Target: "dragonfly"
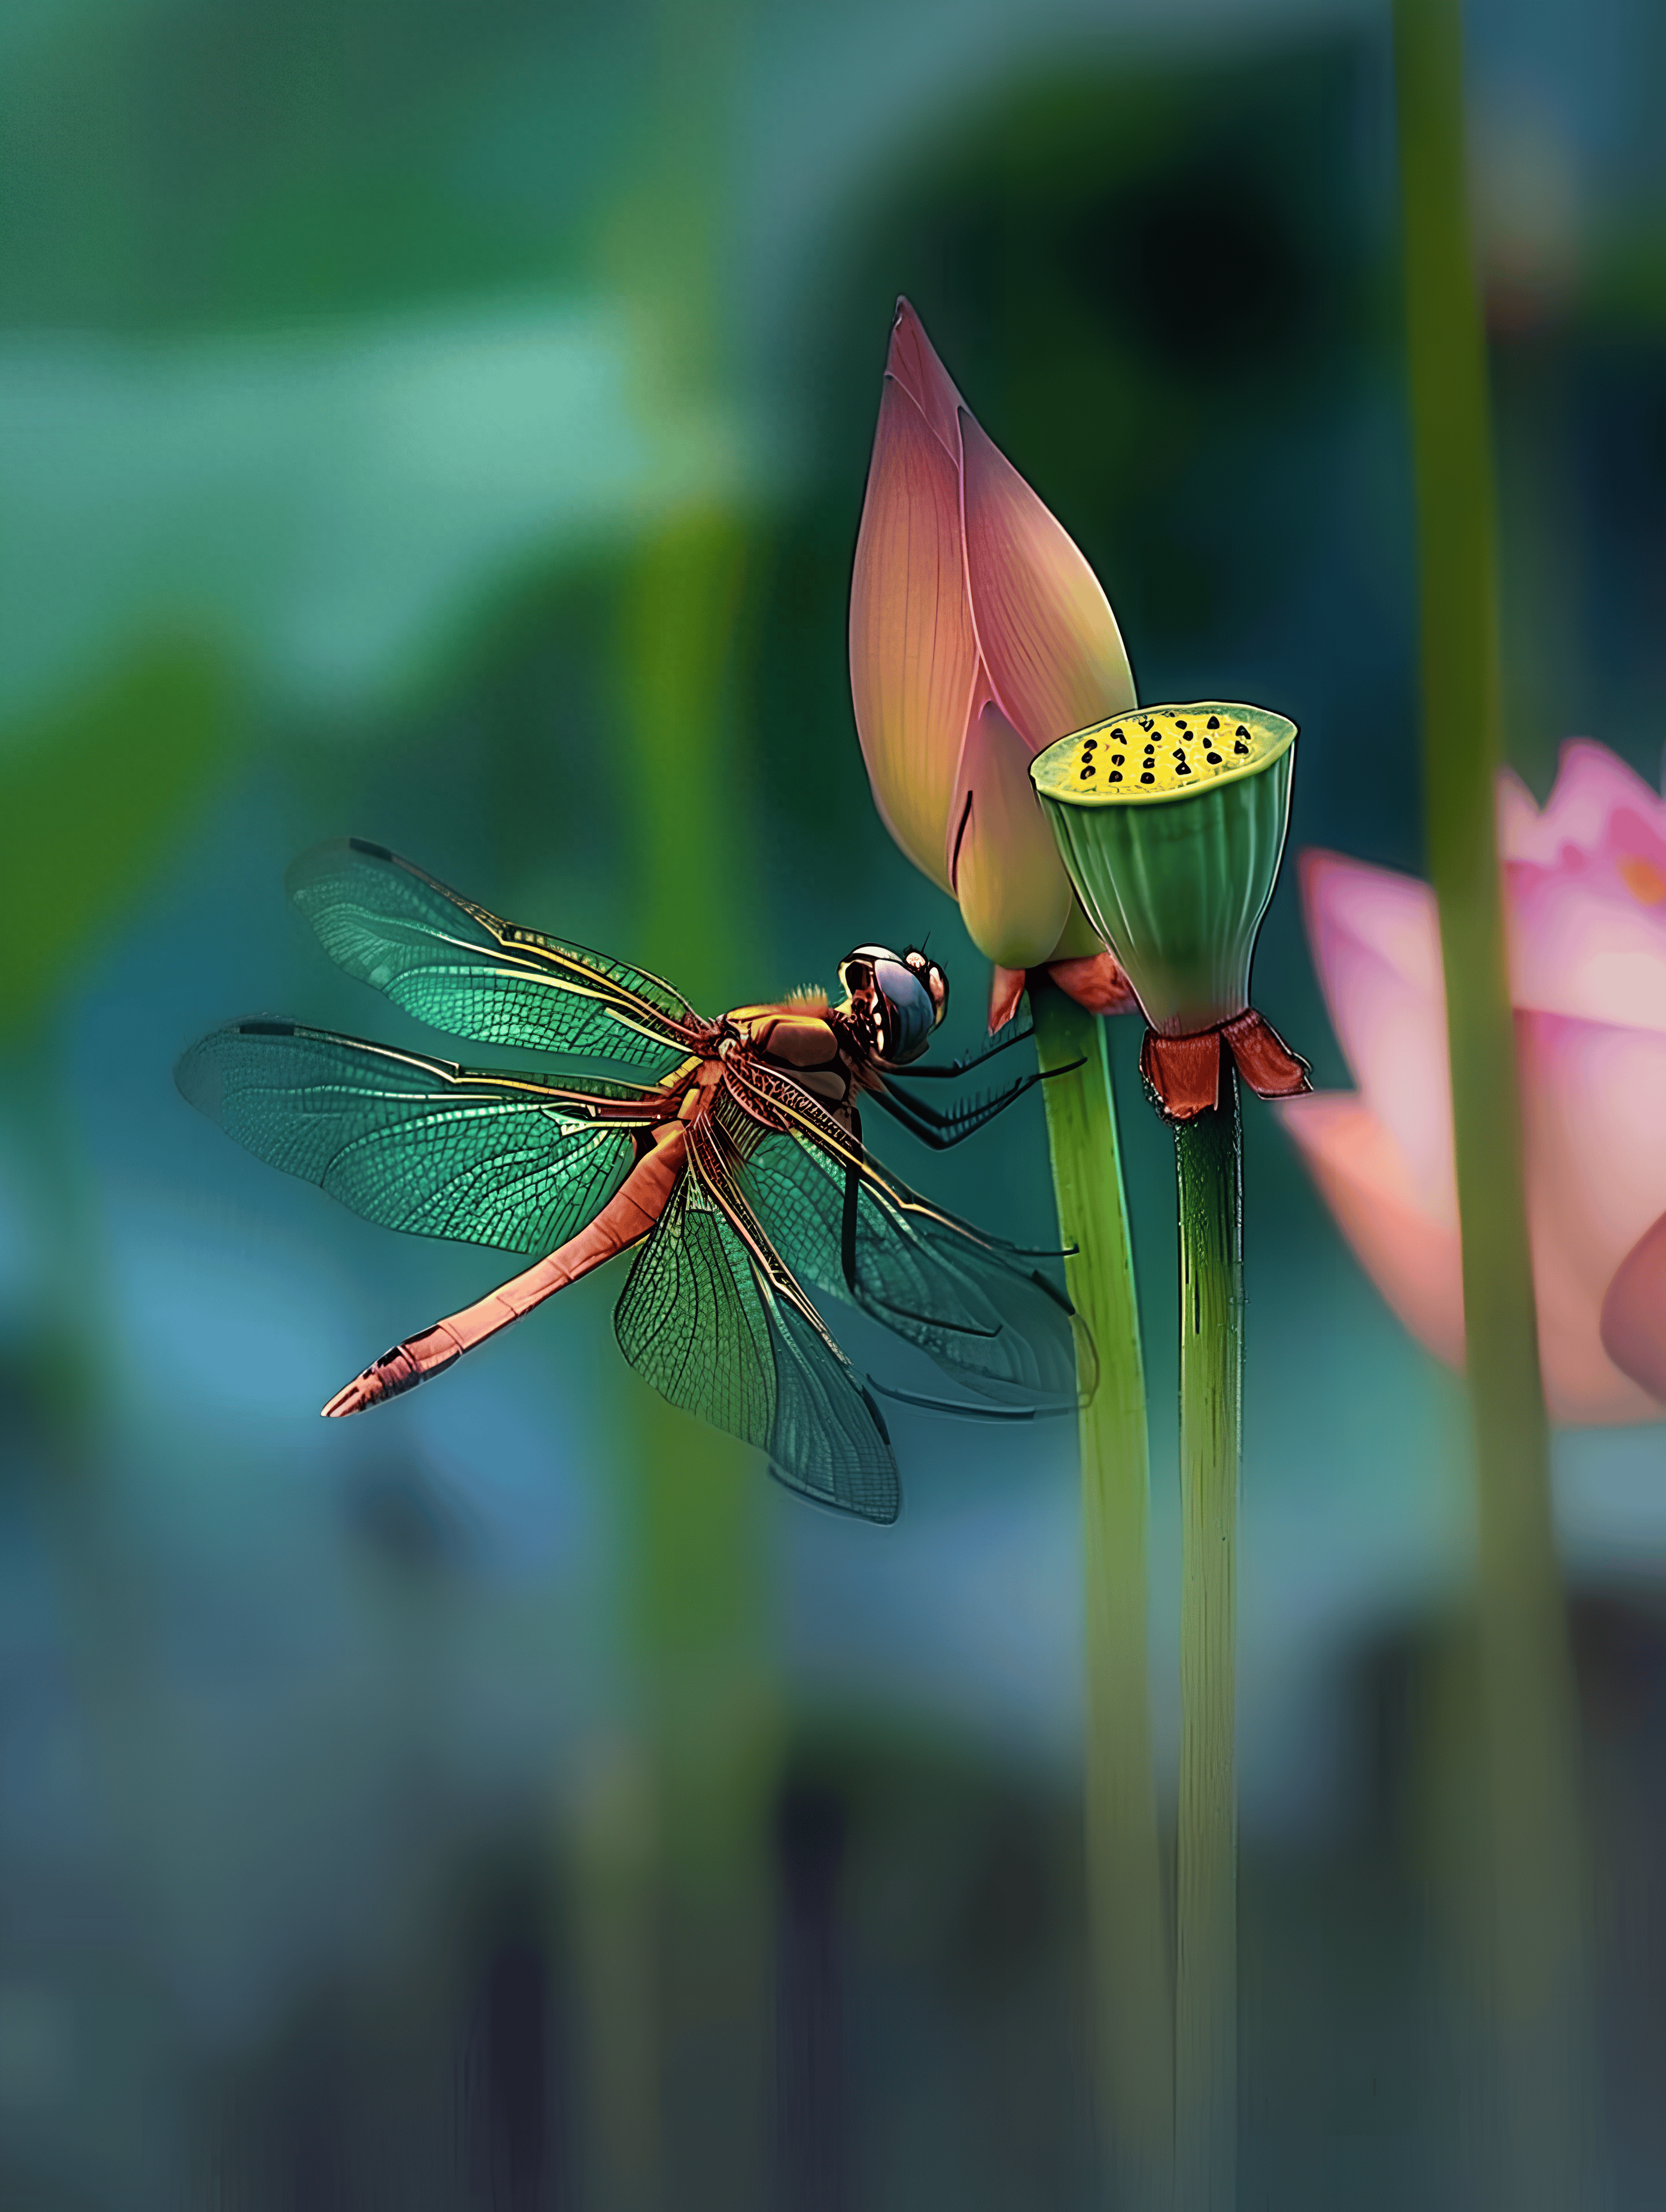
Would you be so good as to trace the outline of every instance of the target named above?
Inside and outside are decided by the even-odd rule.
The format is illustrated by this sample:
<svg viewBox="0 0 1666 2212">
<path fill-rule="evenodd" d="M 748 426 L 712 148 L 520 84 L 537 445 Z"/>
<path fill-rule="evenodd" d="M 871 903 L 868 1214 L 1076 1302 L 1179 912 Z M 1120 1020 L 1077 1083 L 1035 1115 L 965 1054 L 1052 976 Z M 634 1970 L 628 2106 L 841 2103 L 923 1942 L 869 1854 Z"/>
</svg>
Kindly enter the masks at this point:
<svg viewBox="0 0 1666 2212">
<path fill-rule="evenodd" d="M 999 1419 L 1074 1404 L 1080 1352 L 1091 1353 L 1067 1299 L 1026 1251 L 982 1235 L 889 1176 L 868 1156 L 860 1109 L 870 1102 L 937 1150 L 961 1142 L 1042 1078 L 1033 1072 L 990 1095 L 939 1108 L 899 1076 L 959 1078 L 1028 1032 L 1012 1031 L 948 1066 L 918 1066 L 947 1006 L 946 975 L 921 949 L 860 945 L 839 964 L 842 1001 L 809 992 L 705 1018 L 660 978 L 559 939 L 504 921 L 380 845 L 352 838 L 318 847 L 290 868 L 288 889 L 331 959 L 424 1023 L 458 1038 L 609 1066 L 610 1074 L 481 1069 L 285 1020 L 242 1019 L 209 1034 L 185 1053 L 175 1075 L 184 1097 L 259 1158 L 315 1183 L 361 1216 L 386 1227 L 538 1255 L 535 1263 L 484 1297 L 392 1346 L 325 1404 L 326 1418 L 353 1415 L 423 1384 L 605 1261 L 635 1253 L 613 1318 L 623 1356 L 667 1401 L 763 1449 L 778 1480 L 824 1505 L 879 1523 L 895 1520 L 901 1503 L 897 1467 L 880 1407 L 823 1319 L 815 1298 L 841 1297 L 927 1355 Z"/>
</svg>

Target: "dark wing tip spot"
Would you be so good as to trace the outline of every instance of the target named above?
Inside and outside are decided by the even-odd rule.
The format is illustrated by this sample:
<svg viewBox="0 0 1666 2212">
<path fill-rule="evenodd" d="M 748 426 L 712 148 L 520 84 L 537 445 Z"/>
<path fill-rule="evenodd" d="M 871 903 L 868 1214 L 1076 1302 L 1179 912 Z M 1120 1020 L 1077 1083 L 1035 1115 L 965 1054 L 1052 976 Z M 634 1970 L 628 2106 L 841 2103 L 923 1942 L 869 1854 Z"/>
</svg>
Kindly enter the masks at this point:
<svg viewBox="0 0 1666 2212">
<path fill-rule="evenodd" d="M 350 837 L 346 842 L 350 849 L 384 861 L 392 861 L 395 856 L 390 849 L 380 844 L 356 837 Z"/>
<path fill-rule="evenodd" d="M 237 1034 L 246 1036 L 283 1037 L 292 1037 L 296 1034 L 297 1025 L 292 1022 L 256 1019 L 234 1024 Z"/>
</svg>

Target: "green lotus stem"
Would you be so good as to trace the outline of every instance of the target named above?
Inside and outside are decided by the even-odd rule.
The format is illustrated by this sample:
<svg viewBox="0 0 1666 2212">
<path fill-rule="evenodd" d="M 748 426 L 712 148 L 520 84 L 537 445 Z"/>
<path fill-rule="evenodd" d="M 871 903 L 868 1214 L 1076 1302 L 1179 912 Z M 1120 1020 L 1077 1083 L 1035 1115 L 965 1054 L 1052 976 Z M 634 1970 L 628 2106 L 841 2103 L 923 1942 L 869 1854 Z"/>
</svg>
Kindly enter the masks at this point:
<svg viewBox="0 0 1666 2212">
<path fill-rule="evenodd" d="M 1177 1876 L 1176 2198 L 1178 2212 L 1229 2212 L 1235 2197 L 1237 2116 L 1237 1954 L 1235 1739 L 1236 1552 L 1241 1443 L 1243 1286 L 1240 1136 L 1236 1073 L 1224 1062 L 1218 1106 L 1175 1127 L 1180 1267 L 1180 1424 L 1183 1542 L 1181 1654 L 1183 1716 Z"/>
<path fill-rule="evenodd" d="M 1242 702 L 1208 701 L 1141 709 L 1061 738 L 1031 763 L 1031 775 L 1082 907 L 1127 975 L 1149 1024 L 1140 1063 L 1155 1101 L 1175 1129 L 1181 1267 L 1180 1426 L 1183 1506 L 1182 1748 L 1177 1866 L 1173 2170 L 1178 2212 L 1230 2212 L 1236 2192 L 1237 2075 L 1235 1723 L 1236 1541 L 1242 1402 L 1242 1233 L 1238 1072 L 1263 1096 L 1291 1096 L 1306 1085 L 1306 1068 L 1249 1004 L 1253 948 L 1274 888 L 1287 826 L 1296 726 L 1283 716 Z"/>
<path fill-rule="evenodd" d="M 1103 1023 L 1037 973 L 1029 984 L 1040 1065 L 1065 1070 L 1043 1085 L 1067 1287 L 1097 1351 L 1097 1380 L 1079 1413 L 1085 1624 L 1085 1851 L 1093 1996 L 1097 2105 L 1112 2203 L 1132 2212 L 1167 2212 L 1173 2149 L 1172 2010 L 1151 1738 L 1146 1576 L 1149 1460 L 1142 1352 L 1116 1119 Z"/>
<path fill-rule="evenodd" d="M 1413 432 L 1419 514 L 1424 702 L 1424 775 L 1429 866 L 1438 902 L 1448 1016 L 1468 1377 L 1478 1503 L 1477 1588 L 1488 1868 L 1481 1916 L 1487 1932 L 1493 2077 L 1500 2097 L 1492 2201 L 1518 2212 L 1594 2203 L 1597 2134 L 1588 1890 L 1578 1799 L 1576 1700 L 1552 1518 L 1547 1430 L 1541 1383 L 1494 816 L 1501 726 L 1493 505 L 1486 350 L 1468 231 L 1460 0 L 1395 0 L 1395 27 Z"/>
</svg>

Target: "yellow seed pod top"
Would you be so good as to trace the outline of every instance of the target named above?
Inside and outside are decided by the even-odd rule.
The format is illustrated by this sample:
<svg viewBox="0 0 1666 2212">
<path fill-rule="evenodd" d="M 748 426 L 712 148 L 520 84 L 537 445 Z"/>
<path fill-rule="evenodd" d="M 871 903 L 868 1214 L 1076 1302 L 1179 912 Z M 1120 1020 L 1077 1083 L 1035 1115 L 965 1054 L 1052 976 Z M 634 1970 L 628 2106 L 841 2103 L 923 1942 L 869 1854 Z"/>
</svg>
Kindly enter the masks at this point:
<svg viewBox="0 0 1666 2212">
<path fill-rule="evenodd" d="M 1073 805 L 1121 805 L 1167 800 L 1260 772 L 1287 750 L 1296 736 L 1296 725 L 1275 713 L 1237 703 L 1203 702 L 1132 711 L 1057 741 L 1031 764 L 1032 780 L 1043 797 Z"/>
</svg>

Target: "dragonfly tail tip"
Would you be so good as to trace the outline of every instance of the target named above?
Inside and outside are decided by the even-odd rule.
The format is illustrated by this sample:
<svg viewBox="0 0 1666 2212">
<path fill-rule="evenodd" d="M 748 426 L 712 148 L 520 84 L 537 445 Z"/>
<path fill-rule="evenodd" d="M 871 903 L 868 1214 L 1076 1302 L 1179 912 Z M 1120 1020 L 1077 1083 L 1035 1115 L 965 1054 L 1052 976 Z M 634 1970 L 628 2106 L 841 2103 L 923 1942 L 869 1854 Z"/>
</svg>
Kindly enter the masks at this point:
<svg viewBox="0 0 1666 2212">
<path fill-rule="evenodd" d="M 459 1353 L 455 1339 L 442 1323 L 416 1341 L 418 1346 L 445 1330 L 444 1344 L 441 1356 L 431 1356 L 426 1364 L 410 1343 L 395 1346 L 333 1396 L 321 1410 L 322 1418 L 337 1419 L 356 1413 L 416 1387 L 429 1374 L 440 1372 L 454 1362 Z"/>
<path fill-rule="evenodd" d="M 337 1392 L 320 1410 L 322 1419 L 339 1419 L 361 1411 L 375 1401 L 362 1387 L 364 1377 L 359 1377 Z"/>
</svg>

